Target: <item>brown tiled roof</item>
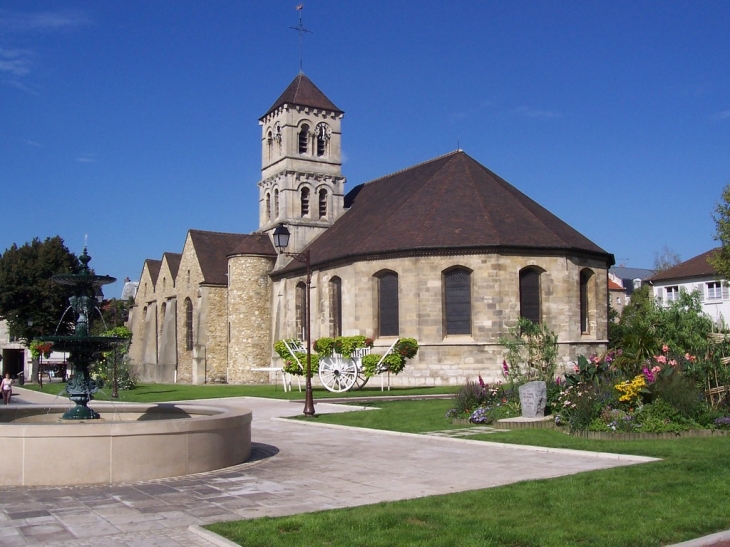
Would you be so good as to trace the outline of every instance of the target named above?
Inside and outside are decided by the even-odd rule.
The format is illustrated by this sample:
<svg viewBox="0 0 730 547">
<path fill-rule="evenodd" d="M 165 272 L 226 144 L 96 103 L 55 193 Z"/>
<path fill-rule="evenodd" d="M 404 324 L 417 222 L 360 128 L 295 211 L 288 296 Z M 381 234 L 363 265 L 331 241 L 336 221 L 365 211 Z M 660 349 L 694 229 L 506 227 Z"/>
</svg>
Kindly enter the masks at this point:
<svg viewBox="0 0 730 547">
<path fill-rule="evenodd" d="M 179 253 L 164 252 L 163 255 L 163 261 L 166 260 L 168 264 L 168 267 L 171 273 L 172 278 L 175 279 L 177 275 L 182 255 Z"/>
<path fill-rule="evenodd" d="M 345 197 L 351 208 L 310 245 L 312 265 L 322 265 L 343 259 L 372 257 L 390 253 L 435 252 L 567 252 L 592 255 L 612 265 L 614 257 L 462 151 L 457 151 L 355 188 Z M 293 261 L 284 270 L 298 270 L 302 266 Z"/>
<path fill-rule="evenodd" d="M 715 269 L 708 261 L 708 258 L 714 253 L 720 250 L 715 248 L 659 273 L 649 278 L 650 282 L 663 281 L 685 278 L 713 276 L 718 274 Z"/>
<path fill-rule="evenodd" d="M 251 234 L 244 237 L 240 244 L 230 252 L 229 251 L 228 256 L 237 255 L 260 255 L 276 257 L 277 253 L 270 238 L 267 234 Z"/>
<path fill-rule="evenodd" d="M 145 265 L 149 271 L 151 280 L 153 284 L 156 284 L 159 274 L 161 266 L 162 261 L 154 259 L 145 259 Z"/>
<path fill-rule="evenodd" d="M 190 229 L 189 233 L 203 274 L 203 283 L 218 285 L 227 285 L 227 255 L 241 243 L 249 235 L 245 234 L 211 232 Z"/>
<path fill-rule="evenodd" d="M 609 277 L 608 282 L 608 290 L 615 291 L 625 291 L 624 287 L 615 282 L 611 279 Z"/>
<path fill-rule="evenodd" d="M 299 73 L 282 94 L 268 110 L 262 118 L 285 104 L 296 105 L 332 111 L 336 113 L 342 113 L 343 111 L 337 108 L 316 86 L 304 73 Z"/>
</svg>

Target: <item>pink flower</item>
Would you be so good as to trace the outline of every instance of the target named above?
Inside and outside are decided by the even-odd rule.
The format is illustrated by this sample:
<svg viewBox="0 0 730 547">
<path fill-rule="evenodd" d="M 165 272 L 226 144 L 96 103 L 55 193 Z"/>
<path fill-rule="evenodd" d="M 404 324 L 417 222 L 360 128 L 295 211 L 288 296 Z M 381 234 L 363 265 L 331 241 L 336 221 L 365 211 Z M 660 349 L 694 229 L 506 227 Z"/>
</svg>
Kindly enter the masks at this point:
<svg viewBox="0 0 730 547">
<path fill-rule="evenodd" d="M 651 372 L 655 374 L 661 371 L 661 367 L 657 366 L 653 366 L 655 367 L 652 367 Z"/>
<path fill-rule="evenodd" d="M 659 355 L 661 356 L 655 356 L 655 360 L 659 363 L 662 364 L 666 364 L 667 362 L 667 360 L 665 356 L 663 355 Z"/>
<path fill-rule="evenodd" d="M 574 371 L 575 373 L 579 373 L 580 371 L 580 369 L 578 365 L 574 365 Z"/>
<path fill-rule="evenodd" d="M 662 347 L 662 351 L 663 353 L 667 353 L 669 350 L 669 348 L 665 343 Z"/>
<path fill-rule="evenodd" d="M 676 367 L 677 365 L 677 361 L 673 359 L 672 359 L 669 361 L 669 365 L 673 367 Z"/>
</svg>

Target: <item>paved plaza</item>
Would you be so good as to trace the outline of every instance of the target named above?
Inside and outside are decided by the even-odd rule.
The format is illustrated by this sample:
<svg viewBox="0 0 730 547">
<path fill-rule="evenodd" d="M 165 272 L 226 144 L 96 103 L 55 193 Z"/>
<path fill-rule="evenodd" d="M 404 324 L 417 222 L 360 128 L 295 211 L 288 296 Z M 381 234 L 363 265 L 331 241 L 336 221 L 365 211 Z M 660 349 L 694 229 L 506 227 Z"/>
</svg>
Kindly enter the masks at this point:
<svg viewBox="0 0 730 547">
<path fill-rule="evenodd" d="M 121 485 L 87 487 L 0 487 L 0 546 L 43 545 L 47 546 L 142 547 L 209 546 L 213 544 L 187 527 L 225 520 L 284 515 L 397 500 L 497 486 L 523 480 L 540 479 L 649 461 L 649 458 L 484 443 L 461 438 L 391 433 L 282 419 L 302 412 L 302 404 L 268 399 L 236 398 L 198 401 L 202 404 L 235 405 L 253 409 L 252 460 L 232 468 L 192 476 Z M 18 388 L 12 403 L 47 404 L 53 398 Z M 317 413 L 368 411 L 356 407 L 321 402 L 316 405 Z M 48 454 L 48 464 L 64 473 L 64 461 L 73 454 Z"/>
</svg>

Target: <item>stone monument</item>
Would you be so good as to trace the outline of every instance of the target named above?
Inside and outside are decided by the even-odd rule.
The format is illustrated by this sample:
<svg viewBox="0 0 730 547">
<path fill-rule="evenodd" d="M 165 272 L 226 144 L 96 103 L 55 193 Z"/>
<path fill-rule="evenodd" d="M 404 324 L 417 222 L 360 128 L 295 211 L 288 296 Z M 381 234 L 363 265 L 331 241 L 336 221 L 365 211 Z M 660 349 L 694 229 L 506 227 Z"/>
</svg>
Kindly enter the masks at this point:
<svg viewBox="0 0 730 547">
<path fill-rule="evenodd" d="M 547 398 L 547 389 L 546 382 L 542 381 L 531 381 L 519 387 L 519 394 L 523 418 L 543 418 L 545 414 L 545 410 Z"/>
</svg>

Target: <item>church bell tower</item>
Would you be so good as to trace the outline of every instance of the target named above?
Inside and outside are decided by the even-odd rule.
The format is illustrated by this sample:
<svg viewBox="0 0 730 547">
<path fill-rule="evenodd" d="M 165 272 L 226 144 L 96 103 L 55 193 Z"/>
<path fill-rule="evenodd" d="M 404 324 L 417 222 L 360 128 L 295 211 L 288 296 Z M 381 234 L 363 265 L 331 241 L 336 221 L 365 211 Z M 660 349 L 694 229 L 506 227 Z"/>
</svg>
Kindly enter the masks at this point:
<svg viewBox="0 0 730 547">
<path fill-rule="evenodd" d="M 345 178 L 341 175 L 341 122 L 344 112 L 337 108 L 312 82 L 307 76 L 300 72 L 260 121 L 262 128 L 262 179 L 259 183 L 259 232 L 270 232 L 280 223 L 286 223 L 291 233 L 289 252 L 299 252 L 334 222 L 343 211 Z"/>
</svg>

